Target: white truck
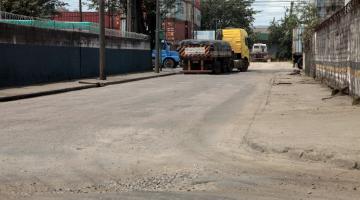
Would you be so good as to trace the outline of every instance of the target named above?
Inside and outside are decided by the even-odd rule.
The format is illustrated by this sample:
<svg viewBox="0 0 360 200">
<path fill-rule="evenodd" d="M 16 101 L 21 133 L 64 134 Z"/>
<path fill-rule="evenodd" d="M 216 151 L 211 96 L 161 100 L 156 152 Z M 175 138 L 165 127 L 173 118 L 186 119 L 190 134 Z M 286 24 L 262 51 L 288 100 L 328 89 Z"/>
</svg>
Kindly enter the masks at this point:
<svg viewBox="0 0 360 200">
<path fill-rule="evenodd" d="M 266 44 L 259 43 L 255 43 L 257 44 L 254 44 L 251 53 L 251 60 L 254 61 L 260 61 L 267 62 L 269 58 L 268 49 Z"/>
<path fill-rule="evenodd" d="M 298 28 L 293 29 L 292 49 L 293 62 L 294 66 L 300 69 L 304 68 L 303 67 L 303 35 L 304 29 L 302 26 L 296 27 Z"/>
</svg>

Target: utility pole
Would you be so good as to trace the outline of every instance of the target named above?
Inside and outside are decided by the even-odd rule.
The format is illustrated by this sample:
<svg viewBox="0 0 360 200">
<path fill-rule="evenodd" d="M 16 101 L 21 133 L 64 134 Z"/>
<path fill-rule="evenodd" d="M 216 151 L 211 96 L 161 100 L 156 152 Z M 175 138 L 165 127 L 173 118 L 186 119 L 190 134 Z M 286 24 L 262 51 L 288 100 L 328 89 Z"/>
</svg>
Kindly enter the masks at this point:
<svg viewBox="0 0 360 200">
<path fill-rule="evenodd" d="M 2 18 L 2 0 L 0 0 L 0 21 Z"/>
<path fill-rule="evenodd" d="M 155 60 L 155 73 L 159 73 L 160 66 L 160 46 L 159 42 L 160 38 L 160 4 L 159 0 L 156 0 L 156 23 L 155 40 L 156 57 Z"/>
<path fill-rule="evenodd" d="M 132 0 L 127 0 L 127 16 L 126 14 L 127 18 L 127 30 L 128 32 L 132 32 Z"/>
<path fill-rule="evenodd" d="M 291 17 L 293 14 L 294 5 L 294 1 L 291 1 L 290 14 Z"/>
<path fill-rule="evenodd" d="M 105 59 L 105 21 L 104 2 L 104 0 L 99 0 L 99 18 L 100 30 L 99 41 L 100 45 L 99 50 L 99 79 L 102 80 L 106 80 L 105 69 L 106 60 Z"/>
<path fill-rule="evenodd" d="M 0 0 L 0 19 L 4 18 L 2 17 L 3 7 L 3 0 Z M 5 10 L 5 9 L 4 8 L 4 10 Z"/>
<path fill-rule="evenodd" d="M 80 22 L 83 22 L 83 18 L 82 7 L 82 0 L 79 0 L 79 10 L 80 18 Z"/>
<path fill-rule="evenodd" d="M 192 3 L 192 39 L 195 39 L 195 29 L 194 31 L 195 27 L 195 0 L 193 0 Z"/>
</svg>

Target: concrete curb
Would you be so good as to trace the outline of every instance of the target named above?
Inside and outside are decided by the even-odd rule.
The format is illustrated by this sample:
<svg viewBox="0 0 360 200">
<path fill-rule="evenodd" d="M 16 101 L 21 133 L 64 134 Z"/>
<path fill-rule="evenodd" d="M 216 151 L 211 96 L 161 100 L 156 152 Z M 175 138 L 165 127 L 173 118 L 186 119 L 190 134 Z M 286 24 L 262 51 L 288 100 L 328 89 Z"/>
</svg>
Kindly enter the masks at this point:
<svg viewBox="0 0 360 200">
<path fill-rule="evenodd" d="M 281 154 L 285 155 L 291 159 L 301 161 L 307 161 L 327 163 L 336 167 L 351 170 L 360 170 L 360 160 L 355 159 L 350 156 L 342 155 L 336 153 L 313 149 L 305 149 L 286 147 L 272 147 L 264 144 L 258 143 L 248 138 L 243 138 L 243 141 L 250 149 L 260 153 L 275 154 Z"/>
<path fill-rule="evenodd" d="M 155 78 L 157 78 L 181 74 L 181 72 L 172 72 L 174 73 L 159 74 L 148 76 L 135 78 L 131 78 L 117 81 L 111 81 L 103 83 L 96 82 L 94 83 L 85 83 L 86 85 L 79 86 L 67 88 L 58 89 L 39 92 L 36 92 L 24 94 L 14 95 L 12 96 L 0 97 L 0 102 L 6 102 L 19 100 L 24 99 L 33 98 L 43 96 L 51 95 L 81 90 L 100 87 L 111 85 L 119 84 L 137 81 Z"/>
</svg>

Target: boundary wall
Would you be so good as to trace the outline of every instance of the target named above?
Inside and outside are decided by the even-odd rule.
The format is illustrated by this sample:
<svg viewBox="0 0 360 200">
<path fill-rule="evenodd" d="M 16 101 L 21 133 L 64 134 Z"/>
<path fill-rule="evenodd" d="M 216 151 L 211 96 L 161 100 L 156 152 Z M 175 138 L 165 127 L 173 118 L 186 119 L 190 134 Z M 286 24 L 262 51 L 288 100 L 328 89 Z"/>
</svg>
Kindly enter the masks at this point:
<svg viewBox="0 0 360 200">
<path fill-rule="evenodd" d="M 39 28 L 5 23 L 0 23 L 0 87 L 10 87 L 53 82 L 92 77 L 98 76 L 99 72 L 99 61 L 98 56 L 99 48 L 98 35 L 91 33 Z M 150 42 L 149 38 L 144 39 L 126 38 L 111 36 L 106 36 L 106 66 L 105 70 L 107 75 L 111 75 L 129 73 L 135 72 L 148 71 L 152 69 Z"/>
<path fill-rule="evenodd" d="M 360 97 L 360 0 L 351 0 L 345 7 L 323 22 L 318 26 L 313 38 L 310 50 L 304 53 L 306 57 L 305 62 L 308 67 L 307 73 L 327 83 L 330 87 L 341 90 L 348 89 L 350 94 L 355 97 Z M 308 61 L 313 59 L 313 62 Z"/>
</svg>

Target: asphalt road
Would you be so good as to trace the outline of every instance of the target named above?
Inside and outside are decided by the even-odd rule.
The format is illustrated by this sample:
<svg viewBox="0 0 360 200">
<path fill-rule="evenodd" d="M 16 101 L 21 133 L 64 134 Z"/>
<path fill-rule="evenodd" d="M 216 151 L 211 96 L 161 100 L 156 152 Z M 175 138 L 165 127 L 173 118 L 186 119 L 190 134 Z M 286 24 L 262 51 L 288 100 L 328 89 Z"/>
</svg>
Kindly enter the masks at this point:
<svg viewBox="0 0 360 200">
<path fill-rule="evenodd" d="M 0 104 L 1 117 L 0 122 L 0 199 L 129 199 L 133 200 L 148 199 L 330 199 L 360 199 L 360 175 L 358 171 L 339 169 L 320 163 L 313 163 L 291 160 L 285 157 L 259 153 L 251 150 L 243 141 L 250 128 L 256 114 L 261 111 L 268 98 L 270 82 L 277 73 L 291 70 L 291 65 L 284 63 L 255 63 L 247 73 L 235 73 L 220 75 L 179 75 L 49 96 L 4 103 Z"/>
</svg>

